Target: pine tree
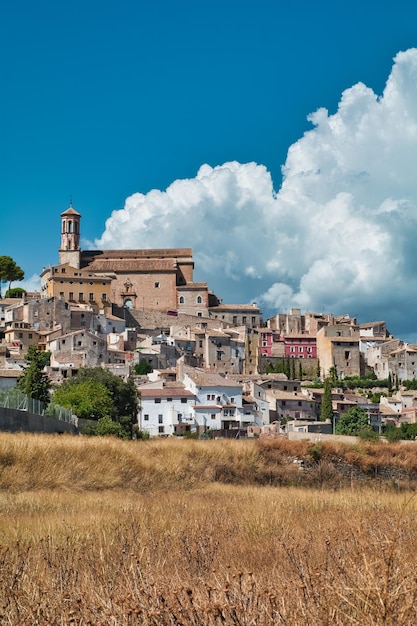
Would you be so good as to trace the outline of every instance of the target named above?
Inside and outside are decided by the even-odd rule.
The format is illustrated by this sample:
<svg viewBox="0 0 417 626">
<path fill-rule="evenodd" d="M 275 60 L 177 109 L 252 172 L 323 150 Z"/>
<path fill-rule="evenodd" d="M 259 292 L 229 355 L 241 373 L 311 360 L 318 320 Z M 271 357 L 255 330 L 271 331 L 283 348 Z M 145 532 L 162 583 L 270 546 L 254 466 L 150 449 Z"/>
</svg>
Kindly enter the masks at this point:
<svg viewBox="0 0 417 626">
<path fill-rule="evenodd" d="M 0 299 L 1 297 L 1 282 L 9 282 L 9 291 L 11 290 L 11 281 L 19 281 L 23 280 L 24 276 L 24 272 L 16 263 L 12 257 L 8 256 L 0 256 Z"/>
</svg>

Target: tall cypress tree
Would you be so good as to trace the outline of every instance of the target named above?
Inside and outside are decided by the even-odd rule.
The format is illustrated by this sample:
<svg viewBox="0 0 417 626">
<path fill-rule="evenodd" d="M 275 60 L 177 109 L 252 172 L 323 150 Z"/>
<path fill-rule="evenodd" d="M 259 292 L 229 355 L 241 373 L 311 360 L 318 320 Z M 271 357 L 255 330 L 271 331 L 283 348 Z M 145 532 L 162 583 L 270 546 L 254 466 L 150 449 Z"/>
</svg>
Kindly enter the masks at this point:
<svg viewBox="0 0 417 626">
<path fill-rule="evenodd" d="M 288 356 L 287 358 L 286 356 L 284 368 L 285 367 L 284 372 L 286 375 L 288 380 L 289 379 L 291 378 L 290 364 L 290 360 Z"/>
<path fill-rule="evenodd" d="M 43 371 L 44 367 L 50 362 L 50 352 L 43 352 L 38 350 L 36 346 L 32 345 L 29 348 L 25 358 L 26 363 L 24 367 L 24 372 L 18 382 L 17 387 L 27 396 L 45 403 L 49 403 L 50 399 L 50 381 L 48 377 Z"/>
<path fill-rule="evenodd" d="M 321 414 L 320 418 L 323 422 L 328 419 L 333 420 L 332 392 L 332 383 L 330 378 L 326 378 L 324 382 L 324 390 L 321 407 Z"/>
<path fill-rule="evenodd" d="M 391 372 L 389 372 L 388 377 L 387 383 L 388 391 L 388 395 L 391 396 L 392 394 L 392 381 Z"/>
</svg>

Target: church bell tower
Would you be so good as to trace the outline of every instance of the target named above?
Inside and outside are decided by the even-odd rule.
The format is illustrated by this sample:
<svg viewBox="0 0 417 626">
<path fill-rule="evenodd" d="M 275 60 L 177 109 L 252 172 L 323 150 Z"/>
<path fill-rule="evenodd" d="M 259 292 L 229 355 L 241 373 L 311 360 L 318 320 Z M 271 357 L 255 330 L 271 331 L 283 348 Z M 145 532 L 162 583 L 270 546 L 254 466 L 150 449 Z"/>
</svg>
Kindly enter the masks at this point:
<svg viewBox="0 0 417 626">
<path fill-rule="evenodd" d="M 81 214 L 74 210 L 72 206 L 72 202 L 70 202 L 69 208 L 61 214 L 61 245 L 59 251 L 59 265 L 67 263 L 72 267 L 79 269 L 80 267 L 81 252 L 80 245 L 80 224 Z"/>
</svg>

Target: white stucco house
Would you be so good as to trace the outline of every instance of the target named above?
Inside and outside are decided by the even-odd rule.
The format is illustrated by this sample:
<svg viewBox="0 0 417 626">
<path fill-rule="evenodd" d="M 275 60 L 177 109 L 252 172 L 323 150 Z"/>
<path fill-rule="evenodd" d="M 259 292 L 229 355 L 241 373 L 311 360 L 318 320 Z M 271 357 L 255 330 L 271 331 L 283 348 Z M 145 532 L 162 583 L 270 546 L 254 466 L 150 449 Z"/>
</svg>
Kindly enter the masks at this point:
<svg viewBox="0 0 417 626">
<path fill-rule="evenodd" d="M 161 380 L 161 385 L 146 385 L 138 388 L 141 396 L 140 409 L 138 416 L 139 424 L 140 429 L 149 433 L 151 437 L 158 436 L 182 435 L 189 431 L 196 431 L 194 408 L 195 402 L 195 395 L 180 384 L 174 383 L 168 383 L 163 385 Z"/>
<path fill-rule="evenodd" d="M 196 397 L 194 411 L 195 419 L 199 432 L 205 432 L 209 430 L 227 430 L 231 428 L 238 428 L 251 423 L 246 421 L 248 417 L 245 413 L 242 404 L 242 385 L 218 374 L 201 369 L 181 365 L 179 369 L 179 375 L 184 385 Z"/>
</svg>

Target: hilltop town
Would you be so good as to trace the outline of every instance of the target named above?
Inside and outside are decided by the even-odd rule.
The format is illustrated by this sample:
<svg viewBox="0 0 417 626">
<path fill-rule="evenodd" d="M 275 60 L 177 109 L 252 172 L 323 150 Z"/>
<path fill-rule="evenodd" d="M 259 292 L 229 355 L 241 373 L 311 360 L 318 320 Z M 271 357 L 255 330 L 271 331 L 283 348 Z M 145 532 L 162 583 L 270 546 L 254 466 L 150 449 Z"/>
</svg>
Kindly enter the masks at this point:
<svg viewBox="0 0 417 626">
<path fill-rule="evenodd" d="M 138 430 L 152 436 L 186 435 L 192 433 L 202 436 L 277 436 L 315 432 L 334 434 L 336 420 L 355 406 L 366 410 L 370 426 L 380 432 L 385 423 L 396 427 L 417 422 L 417 393 L 403 385 L 417 377 L 417 347 L 392 336 L 383 321 L 360 323 L 349 315 L 303 312 L 295 308 L 264 320 L 257 304 L 226 304 L 203 283 L 193 281 L 194 262 L 191 248 L 135 250 L 81 250 L 81 215 L 71 206 L 61 214 L 61 236 L 57 264 L 42 269 L 40 293 L 26 293 L 20 298 L 0 298 L 0 391 L 13 389 L 22 374 L 29 346 L 51 353 L 45 372 L 56 387 L 73 377 L 83 368 L 101 367 L 126 380 L 133 377 L 140 396 Z M 333 382 L 332 397 L 333 419 L 320 422 L 323 393 L 321 382 L 330 377 Z M 374 381 L 379 394 L 358 393 L 353 385 L 345 386 L 345 381 L 367 378 Z"/>
</svg>

